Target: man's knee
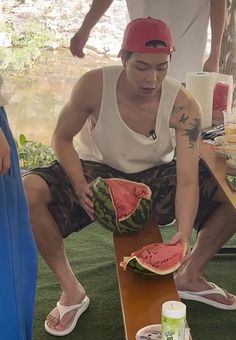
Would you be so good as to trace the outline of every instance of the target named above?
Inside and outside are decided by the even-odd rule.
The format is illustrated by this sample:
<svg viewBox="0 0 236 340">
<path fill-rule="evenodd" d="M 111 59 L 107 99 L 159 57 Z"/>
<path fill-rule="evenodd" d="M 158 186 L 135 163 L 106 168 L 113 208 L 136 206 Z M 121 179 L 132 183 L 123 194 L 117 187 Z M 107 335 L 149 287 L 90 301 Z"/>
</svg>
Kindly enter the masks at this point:
<svg viewBox="0 0 236 340">
<path fill-rule="evenodd" d="M 33 207 L 43 204 L 49 204 L 51 200 L 51 196 L 49 188 L 47 184 L 40 176 L 34 174 L 30 174 L 23 177 L 23 183 L 26 196 L 28 204 L 30 208 Z"/>
</svg>

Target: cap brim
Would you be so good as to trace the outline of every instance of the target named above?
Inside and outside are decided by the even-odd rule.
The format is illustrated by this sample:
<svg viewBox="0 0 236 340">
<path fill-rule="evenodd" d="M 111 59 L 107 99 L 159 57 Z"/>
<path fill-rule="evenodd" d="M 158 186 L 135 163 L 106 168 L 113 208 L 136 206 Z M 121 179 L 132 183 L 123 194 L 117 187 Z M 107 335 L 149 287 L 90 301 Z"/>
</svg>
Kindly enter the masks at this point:
<svg viewBox="0 0 236 340">
<path fill-rule="evenodd" d="M 135 48 L 135 49 L 124 47 L 121 48 L 117 56 L 117 57 L 121 57 L 123 49 L 124 50 L 126 50 L 130 52 L 137 53 L 164 53 L 171 54 L 176 50 L 174 46 L 170 47 L 165 46 L 161 47 L 149 47 L 145 46 L 141 48 Z"/>
</svg>

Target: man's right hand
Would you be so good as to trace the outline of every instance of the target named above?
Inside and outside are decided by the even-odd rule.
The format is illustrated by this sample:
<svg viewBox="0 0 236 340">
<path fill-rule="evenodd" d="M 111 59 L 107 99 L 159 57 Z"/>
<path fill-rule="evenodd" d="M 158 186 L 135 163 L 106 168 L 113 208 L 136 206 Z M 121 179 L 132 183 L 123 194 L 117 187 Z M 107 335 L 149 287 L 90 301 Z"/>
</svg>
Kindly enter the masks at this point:
<svg viewBox="0 0 236 340">
<path fill-rule="evenodd" d="M 87 184 L 80 185 L 80 186 L 79 190 L 75 190 L 77 196 L 79 201 L 79 203 L 81 206 L 87 213 L 92 220 L 94 220 L 94 205 L 92 199 L 93 194 L 90 188 L 90 185 L 86 183 Z"/>
<path fill-rule="evenodd" d="M 4 175 L 8 170 L 10 167 L 10 147 L 1 129 L 0 130 L 0 175 Z"/>
<path fill-rule="evenodd" d="M 90 31 L 86 31 L 81 28 L 80 28 L 71 39 L 70 42 L 70 50 L 73 56 L 76 56 L 80 58 L 83 58 L 85 55 L 83 51 L 83 49 L 89 37 Z"/>
</svg>

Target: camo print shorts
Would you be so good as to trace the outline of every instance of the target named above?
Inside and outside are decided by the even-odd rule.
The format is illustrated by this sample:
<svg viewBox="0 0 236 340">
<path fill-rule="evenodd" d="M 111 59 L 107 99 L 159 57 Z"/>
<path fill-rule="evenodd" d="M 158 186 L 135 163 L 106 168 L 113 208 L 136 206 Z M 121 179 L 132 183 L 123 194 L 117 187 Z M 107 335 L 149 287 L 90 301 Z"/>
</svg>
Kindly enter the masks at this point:
<svg viewBox="0 0 236 340">
<path fill-rule="evenodd" d="M 153 201 L 154 213 L 157 217 L 160 224 L 164 224 L 169 222 L 175 218 L 175 201 L 176 179 L 176 162 L 174 161 L 168 164 L 157 166 L 141 172 L 133 174 L 127 174 L 110 167 L 106 165 L 90 161 L 82 161 L 83 171 L 88 182 L 92 181 L 99 176 L 103 178 L 108 178 L 113 177 L 126 179 L 144 183 L 150 187 L 152 191 L 152 197 Z M 51 192 L 52 197 L 52 201 L 48 206 L 50 211 L 59 227 L 62 236 L 66 237 L 73 232 L 80 230 L 92 222 L 88 215 L 79 204 L 76 196 L 73 190 L 71 183 L 58 162 L 54 161 L 52 164 L 46 167 L 33 169 L 29 173 L 37 174 L 45 180 Z M 217 186 L 209 172 L 201 160 L 199 163 L 200 189 L 200 198 L 198 211 L 195 226 L 198 229 L 210 213 L 211 213 L 215 206 L 211 199 L 217 190 Z"/>
</svg>

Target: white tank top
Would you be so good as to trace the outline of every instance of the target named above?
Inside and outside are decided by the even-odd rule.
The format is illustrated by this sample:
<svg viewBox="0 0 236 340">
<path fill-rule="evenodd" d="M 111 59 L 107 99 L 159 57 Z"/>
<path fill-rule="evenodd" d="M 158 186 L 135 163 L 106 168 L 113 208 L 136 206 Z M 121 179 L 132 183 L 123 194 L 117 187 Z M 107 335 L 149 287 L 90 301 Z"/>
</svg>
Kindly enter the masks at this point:
<svg viewBox="0 0 236 340">
<path fill-rule="evenodd" d="M 146 17 L 151 16 L 163 20 L 170 26 L 173 36 L 174 43 L 176 50 L 173 55 L 169 74 L 180 81 L 185 82 L 186 80 L 186 72 L 190 72 L 201 71 L 202 69 L 206 48 L 210 9 L 210 0 L 126 0 L 129 14 L 131 20 L 141 17 Z"/>
<path fill-rule="evenodd" d="M 92 125 L 89 118 L 80 134 L 80 141 L 79 154 L 81 159 L 86 160 L 90 160 L 105 164 L 126 173 L 136 173 L 158 165 L 167 163 L 172 161 L 174 157 L 175 139 L 175 130 L 169 127 L 169 121 L 173 106 L 181 84 L 176 80 L 170 77 L 166 77 L 162 85 L 162 90 L 160 102 L 157 114 L 156 125 L 155 130 L 157 138 L 147 137 L 134 131 L 126 125 L 121 116 L 118 107 L 116 94 L 117 82 L 124 66 L 109 66 L 103 68 L 103 92 L 100 111 L 97 123 L 93 130 L 91 129 Z"/>
</svg>

